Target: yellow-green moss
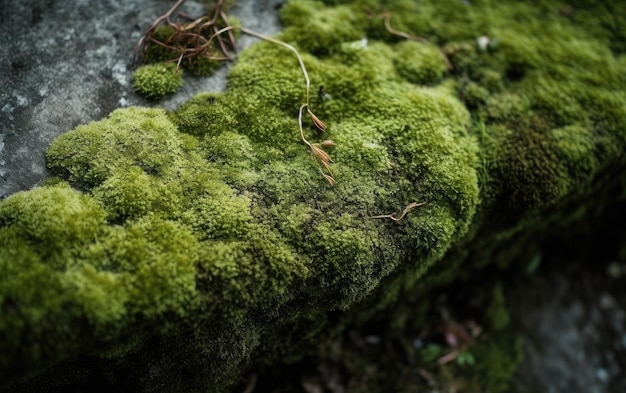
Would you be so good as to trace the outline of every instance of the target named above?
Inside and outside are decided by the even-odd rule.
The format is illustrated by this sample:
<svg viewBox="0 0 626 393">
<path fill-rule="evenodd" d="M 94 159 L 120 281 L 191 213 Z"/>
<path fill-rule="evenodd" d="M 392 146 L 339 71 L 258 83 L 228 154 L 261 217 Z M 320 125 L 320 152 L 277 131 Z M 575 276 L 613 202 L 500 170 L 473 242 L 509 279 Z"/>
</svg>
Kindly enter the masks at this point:
<svg viewBox="0 0 626 393">
<path fill-rule="evenodd" d="M 167 95 L 174 94 L 183 84 L 182 71 L 176 69 L 176 64 L 172 63 L 157 63 L 142 66 L 137 69 L 134 74 L 133 89 L 138 93 L 150 99 L 159 99 Z"/>
<path fill-rule="evenodd" d="M 446 65 L 443 60 L 443 56 L 439 48 L 421 43 L 407 40 L 395 45 L 394 64 L 400 76 L 413 83 L 426 85 L 438 82 L 442 77 L 446 71 Z"/>
</svg>

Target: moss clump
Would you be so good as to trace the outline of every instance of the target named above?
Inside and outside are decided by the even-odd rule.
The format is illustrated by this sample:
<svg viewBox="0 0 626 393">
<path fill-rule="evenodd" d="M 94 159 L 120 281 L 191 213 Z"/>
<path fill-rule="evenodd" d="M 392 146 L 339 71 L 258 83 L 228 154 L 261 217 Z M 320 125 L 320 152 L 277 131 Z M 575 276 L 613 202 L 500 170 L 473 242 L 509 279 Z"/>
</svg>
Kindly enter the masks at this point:
<svg viewBox="0 0 626 393">
<path fill-rule="evenodd" d="M 413 83 L 426 85 L 433 84 L 440 81 L 446 71 L 446 65 L 443 59 L 443 55 L 439 49 L 435 47 L 412 41 L 404 41 L 397 44 L 394 49 L 394 64 L 400 76 Z"/>
<path fill-rule="evenodd" d="M 287 41 L 296 43 L 303 51 L 311 53 L 317 56 L 323 56 L 331 54 L 338 50 L 342 44 L 359 40 L 365 37 L 364 32 L 365 24 L 362 15 L 362 11 L 358 5 L 342 5 L 331 8 L 324 8 L 320 1 L 299 1 L 290 3 L 281 9 L 281 20 L 288 22 L 284 34 Z"/>
<path fill-rule="evenodd" d="M 169 120 L 163 109 L 130 108 L 115 111 L 109 115 L 108 119 L 77 127 L 73 132 L 64 134 L 52 143 L 47 152 L 48 166 L 73 184 L 90 189 L 101 184 L 115 174 L 128 172 L 138 168 L 154 176 L 171 178 L 183 172 L 185 168 L 183 164 L 193 158 L 187 158 L 188 152 L 180 135 L 176 128 Z M 83 146 L 79 151 L 73 150 L 78 146 Z"/>
<path fill-rule="evenodd" d="M 2 340 L 2 369 L 24 372 L 71 356 L 85 346 L 97 343 L 105 349 L 109 340 L 123 346 L 123 342 L 141 342 L 142 332 L 122 339 L 129 322 L 171 313 L 181 316 L 194 307 L 195 291 L 193 260 L 194 238 L 182 226 L 152 217 L 147 217 L 123 228 L 107 226 L 105 212 L 95 200 L 72 189 L 65 183 L 13 195 L 0 205 L 0 237 L 5 245 L 0 252 L 0 261 L 3 273 L 0 294 L 6 311 L 1 320 L 2 331 L 7 340 Z"/>
<path fill-rule="evenodd" d="M 159 99 L 176 92 L 183 84 L 182 71 L 176 69 L 176 65 L 172 63 L 157 63 L 142 66 L 137 69 L 134 74 L 133 89 L 138 93 L 150 99 Z"/>
<path fill-rule="evenodd" d="M 174 60 L 178 58 L 177 52 L 160 45 L 147 44 L 143 58 L 145 64 L 161 63 Z M 176 34 L 176 30 L 173 26 L 165 25 L 166 26 L 161 26 L 154 31 L 154 39 L 164 43 L 169 43 L 171 38 Z"/>
</svg>

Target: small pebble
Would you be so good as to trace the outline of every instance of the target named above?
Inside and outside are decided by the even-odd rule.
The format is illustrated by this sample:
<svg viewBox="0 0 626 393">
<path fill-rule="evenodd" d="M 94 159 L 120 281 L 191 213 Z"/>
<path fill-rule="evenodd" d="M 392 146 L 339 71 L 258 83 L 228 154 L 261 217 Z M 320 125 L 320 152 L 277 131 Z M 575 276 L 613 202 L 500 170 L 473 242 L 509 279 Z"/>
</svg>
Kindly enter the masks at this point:
<svg viewBox="0 0 626 393">
<path fill-rule="evenodd" d="M 609 294 L 604 293 L 600 298 L 600 307 L 605 310 L 609 310 L 615 307 L 616 303 L 614 298 Z"/>
<path fill-rule="evenodd" d="M 376 345 L 380 343 L 381 341 L 381 340 L 380 336 L 376 335 L 369 335 L 365 337 L 365 342 L 368 344 L 372 345 Z"/>
<path fill-rule="evenodd" d="M 616 262 L 611 262 L 607 267 L 607 273 L 610 278 L 615 279 L 619 278 L 622 274 L 622 269 L 620 265 Z"/>
<path fill-rule="evenodd" d="M 598 368 L 595 373 L 597 378 L 602 382 L 605 383 L 609 380 L 610 376 L 607 370 L 603 368 Z"/>
</svg>

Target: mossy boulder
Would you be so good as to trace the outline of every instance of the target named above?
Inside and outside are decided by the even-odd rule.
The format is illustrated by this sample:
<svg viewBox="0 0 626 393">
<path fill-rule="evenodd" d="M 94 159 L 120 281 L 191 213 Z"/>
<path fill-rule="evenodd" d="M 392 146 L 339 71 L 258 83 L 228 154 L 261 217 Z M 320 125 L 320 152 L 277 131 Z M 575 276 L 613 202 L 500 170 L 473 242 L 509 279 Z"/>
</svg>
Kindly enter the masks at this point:
<svg viewBox="0 0 626 393">
<path fill-rule="evenodd" d="M 591 33 L 579 28 L 577 16 L 565 17 L 554 2 L 385 2 L 395 28 L 428 38 L 432 44 L 407 41 L 385 31 L 383 20 L 370 15 L 384 10 L 379 2 L 317 2 L 292 0 L 281 9 L 285 30 L 277 37 L 294 45 L 301 53 L 313 86 L 322 86 L 332 99 L 311 97 L 310 107 L 329 127 L 323 135 L 306 120 L 303 131 L 313 144 L 332 138 L 336 145 L 328 149 L 336 185 L 328 185 L 299 134 L 297 110 L 305 100 L 304 79 L 293 52 L 265 41 L 241 53 L 230 74 L 227 92 L 200 94 L 173 112 L 144 108 L 119 109 L 102 121 L 80 126 L 55 140 L 46 153 L 50 169 L 65 180 L 11 196 L 0 204 L 0 298 L 2 302 L 0 378 L 6 384 L 44 373 L 12 388 L 19 389 L 43 383 L 59 387 L 85 383 L 85 375 L 128 390 L 195 391 L 223 388 L 239 375 L 251 357 L 267 362 L 298 357 L 301 349 L 334 327 L 330 313 L 340 314 L 343 321 L 366 320 L 400 299 L 426 299 L 429 290 L 471 274 L 474 268 L 496 260 L 505 264 L 527 251 L 515 245 L 520 236 L 530 240 L 550 222 L 583 216 L 590 197 L 608 198 L 626 163 L 626 62 L 621 47 L 609 44 L 622 33 L 591 17 L 584 19 Z M 479 385 L 504 391 L 513 360 L 496 382 L 484 381 Z M 483 51 L 475 40 L 484 34 L 499 41 L 498 47 Z M 491 362 L 500 357 L 498 347 L 486 346 L 481 356 Z M 494 330 L 506 327 L 505 315 L 500 310 L 493 323 Z M 587 2 L 601 16 L 609 3 Z M 414 202 L 425 202 L 394 221 Z"/>
</svg>

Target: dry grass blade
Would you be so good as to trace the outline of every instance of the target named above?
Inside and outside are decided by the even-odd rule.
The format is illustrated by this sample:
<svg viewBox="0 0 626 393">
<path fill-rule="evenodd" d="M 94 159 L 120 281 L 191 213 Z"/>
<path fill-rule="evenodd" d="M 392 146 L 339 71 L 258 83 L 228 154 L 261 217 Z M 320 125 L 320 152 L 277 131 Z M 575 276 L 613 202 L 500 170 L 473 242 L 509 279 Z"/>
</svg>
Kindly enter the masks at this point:
<svg viewBox="0 0 626 393">
<path fill-rule="evenodd" d="M 332 173 L 330 165 L 332 161 L 329 154 L 325 151 L 319 146 L 311 143 L 305 138 L 304 134 L 304 130 L 302 120 L 302 114 L 305 108 L 308 112 L 307 104 L 303 104 L 300 108 L 299 113 L 298 120 L 300 131 L 301 138 L 304 143 L 310 148 L 311 152 L 316 163 L 320 164 L 323 168 L 319 168 L 321 172 L 325 178 L 331 185 L 335 185 L 335 180 Z"/>
<path fill-rule="evenodd" d="M 332 161 L 328 153 L 323 150 L 319 147 L 311 143 L 310 147 L 313 154 L 315 158 L 319 159 L 326 168 Z"/>
<path fill-rule="evenodd" d="M 324 177 L 328 182 L 332 187 L 336 182 L 334 178 L 332 176 L 325 173 L 320 170 L 320 171 Z"/>
<path fill-rule="evenodd" d="M 396 213 L 374 216 L 370 218 L 377 219 L 383 219 L 387 218 L 392 220 L 393 221 L 398 222 L 402 220 L 409 212 L 417 207 L 421 206 L 426 204 L 426 202 L 413 202 L 405 207 L 405 208 L 402 212 L 398 218 Z"/>
<path fill-rule="evenodd" d="M 385 27 L 388 32 L 394 35 L 400 36 L 407 39 L 423 43 L 425 44 L 429 44 L 429 41 L 422 37 L 413 35 L 399 30 L 394 29 L 391 25 L 390 20 L 392 15 L 388 12 L 382 14 L 384 21 Z"/>
<path fill-rule="evenodd" d="M 407 39 L 425 44 L 431 44 L 428 40 L 422 37 L 410 34 L 393 28 L 390 21 L 392 16 L 390 12 L 386 12 L 381 15 L 384 19 L 385 29 L 391 34 L 399 36 Z M 440 50 L 440 52 L 448 70 L 452 70 L 453 68 L 452 64 L 445 53 Z"/>
<path fill-rule="evenodd" d="M 307 106 L 307 111 L 313 122 L 317 128 L 323 132 L 325 132 L 325 131 L 327 127 L 324 122 L 322 122 Z"/>
<path fill-rule="evenodd" d="M 156 19 L 139 41 L 135 49 L 135 54 L 133 60 L 134 64 L 137 54 L 142 47 L 145 49 L 145 43 L 151 39 L 154 32 L 160 24 L 164 21 L 170 25 L 174 25 L 170 20 L 171 15 L 186 1 L 184 0 L 178 0 L 165 14 Z"/>
</svg>

